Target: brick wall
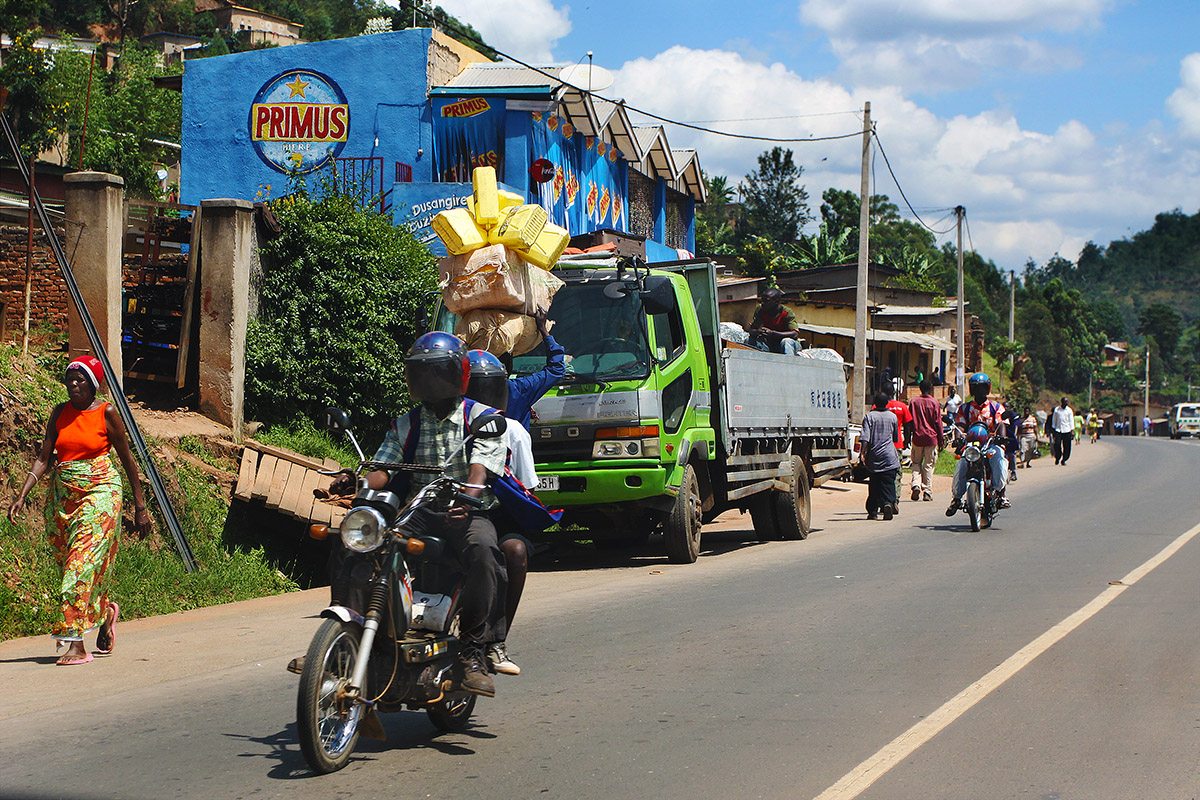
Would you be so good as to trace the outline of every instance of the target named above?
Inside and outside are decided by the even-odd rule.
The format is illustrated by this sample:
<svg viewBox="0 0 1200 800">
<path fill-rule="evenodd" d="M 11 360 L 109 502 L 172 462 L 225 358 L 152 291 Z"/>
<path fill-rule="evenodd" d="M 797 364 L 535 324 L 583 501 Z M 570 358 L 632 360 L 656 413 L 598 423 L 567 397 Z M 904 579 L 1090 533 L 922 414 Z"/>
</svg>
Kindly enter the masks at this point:
<svg viewBox="0 0 1200 800">
<path fill-rule="evenodd" d="M 51 250 L 39 226 L 35 226 L 32 266 L 31 325 L 45 320 L 61 331 L 67 331 L 68 293 Z M 5 305 L 7 339 L 19 336 L 23 326 L 27 229 L 23 226 L 1 225 L 0 230 L 0 299 Z"/>
</svg>

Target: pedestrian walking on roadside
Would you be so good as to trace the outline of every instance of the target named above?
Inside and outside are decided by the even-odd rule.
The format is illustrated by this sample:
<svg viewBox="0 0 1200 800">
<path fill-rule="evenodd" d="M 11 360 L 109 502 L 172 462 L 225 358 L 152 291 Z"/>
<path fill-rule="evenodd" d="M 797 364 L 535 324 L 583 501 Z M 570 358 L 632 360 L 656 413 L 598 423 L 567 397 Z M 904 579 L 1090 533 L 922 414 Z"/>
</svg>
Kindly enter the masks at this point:
<svg viewBox="0 0 1200 800">
<path fill-rule="evenodd" d="M 1144 416 L 1142 421 L 1143 431 L 1143 435 L 1147 437 L 1151 435 L 1152 426 L 1152 422 L 1150 417 L 1147 415 Z"/>
<path fill-rule="evenodd" d="M 1050 427 L 1052 431 L 1054 456 L 1056 465 L 1065 465 L 1071 454 L 1072 442 L 1075 438 L 1076 424 L 1076 417 L 1068 402 L 1068 398 L 1063 396 L 1060 401 L 1060 405 L 1054 408 L 1049 419 Z"/>
<path fill-rule="evenodd" d="M 895 501 L 892 512 L 897 515 L 900 513 L 899 500 L 903 490 L 902 457 L 901 451 L 905 449 L 906 441 L 911 442 L 913 431 L 913 418 L 907 403 L 897 399 L 894 393 L 888 392 L 890 398 L 887 404 L 887 409 L 895 415 L 899 426 L 899 440 L 896 446 L 901 463 L 901 468 L 897 469 L 895 476 Z"/>
<path fill-rule="evenodd" d="M 962 403 L 962 398 L 956 394 L 956 390 L 951 386 L 945 403 L 944 408 L 946 414 L 952 421 Z"/>
<path fill-rule="evenodd" d="M 68 364 L 64 377 L 69 401 L 53 408 L 38 456 L 7 516 L 14 524 L 24 509 L 27 495 L 44 473 L 54 470 L 47 503 L 48 537 L 62 575 L 58 615 L 50 634 L 67 651 L 55 662 L 59 665 L 80 665 L 94 660 L 82 641 L 86 633 L 97 630 L 96 653 L 107 655 L 113 651 L 119 607 L 104 591 L 104 578 L 117 553 L 122 517 L 122 480 L 109 450 L 115 450 L 133 494 L 136 526 L 143 533 L 149 532 L 150 522 L 137 467 L 129 447 L 126 432 L 116 407 L 96 397 L 104 378 L 100 361 L 92 356 L 84 356 Z"/>
<path fill-rule="evenodd" d="M 1031 461 L 1038 449 L 1037 434 L 1039 423 L 1038 419 L 1031 409 L 1027 407 L 1022 415 L 1020 427 L 1020 461 L 1025 469 L 1029 469 Z"/>
<path fill-rule="evenodd" d="M 932 501 L 932 477 L 938 454 L 944 447 L 944 438 L 940 403 L 932 396 L 933 386 L 931 381 L 925 380 L 920 383 L 921 395 L 913 399 L 909 405 L 913 423 L 910 457 L 912 473 L 911 496 L 912 501 Z"/>
<path fill-rule="evenodd" d="M 1085 426 L 1087 429 L 1091 443 L 1095 443 L 1099 439 L 1101 422 L 1099 417 L 1094 408 L 1091 408 L 1085 421 Z"/>
<path fill-rule="evenodd" d="M 1077 444 L 1081 442 L 1084 424 L 1084 415 L 1074 415 L 1074 443 Z"/>
<path fill-rule="evenodd" d="M 1019 449 L 1019 432 L 1021 420 L 1014 407 L 1007 404 L 1008 397 L 1002 399 L 1005 410 L 1001 417 L 1005 423 L 1005 440 L 1004 444 L 1009 474 L 1009 482 L 1015 482 L 1018 478 L 1016 471 Z"/>
<path fill-rule="evenodd" d="M 896 488 L 896 476 L 900 469 L 900 459 L 897 447 L 900 440 L 900 427 L 895 414 L 888 410 L 889 394 L 880 390 L 873 398 L 873 408 L 864 417 L 860 439 L 860 458 L 869 475 L 868 494 L 866 504 L 868 519 L 875 520 L 882 514 L 883 520 L 891 520 L 897 503 Z"/>
</svg>

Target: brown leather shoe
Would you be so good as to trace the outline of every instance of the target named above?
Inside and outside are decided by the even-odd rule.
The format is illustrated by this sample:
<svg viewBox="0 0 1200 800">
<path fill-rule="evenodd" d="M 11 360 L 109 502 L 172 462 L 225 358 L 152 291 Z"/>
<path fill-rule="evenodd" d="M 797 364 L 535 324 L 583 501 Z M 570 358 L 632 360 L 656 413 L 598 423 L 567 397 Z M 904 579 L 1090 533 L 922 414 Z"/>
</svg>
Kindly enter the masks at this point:
<svg viewBox="0 0 1200 800">
<path fill-rule="evenodd" d="M 488 673 L 482 648 L 477 645 L 464 645 L 459 657 L 463 672 L 463 676 L 460 682 L 462 689 L 470 693 L 486 697 L 495 697 L 495 686 L 494 681 Z"/>
</svg>

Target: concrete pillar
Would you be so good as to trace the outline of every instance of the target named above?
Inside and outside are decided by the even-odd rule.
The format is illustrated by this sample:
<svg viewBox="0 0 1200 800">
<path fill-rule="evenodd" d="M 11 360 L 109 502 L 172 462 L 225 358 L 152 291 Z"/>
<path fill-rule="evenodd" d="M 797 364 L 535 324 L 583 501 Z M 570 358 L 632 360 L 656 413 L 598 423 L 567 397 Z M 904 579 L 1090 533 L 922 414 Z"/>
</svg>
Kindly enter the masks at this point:
<svg viewBox="0 0 1200 800">
<path fill-rule="evenodd" d="M 76 172 L 65 175 L 65 250 L 71 261 L 72 272 L 90 316 L 116 375 L 122 376 L 122 241 L 124 234 L 123 179 L 115 175 L 98 172 Z M 70 359 L 94 352 L 84 329 L 79 311 L 71 301 L 68 312 Z"/>
<path fill-rule="evenodd" d="M 223 198 L 203 200 L 201 206 L 199 367 L 199 402 L 202 413 L 230 427 L 237 441 L 241 440 L 244 411 L 245 354 L 253 244 L 253 204 L 244 200 Z"/>
</svg>

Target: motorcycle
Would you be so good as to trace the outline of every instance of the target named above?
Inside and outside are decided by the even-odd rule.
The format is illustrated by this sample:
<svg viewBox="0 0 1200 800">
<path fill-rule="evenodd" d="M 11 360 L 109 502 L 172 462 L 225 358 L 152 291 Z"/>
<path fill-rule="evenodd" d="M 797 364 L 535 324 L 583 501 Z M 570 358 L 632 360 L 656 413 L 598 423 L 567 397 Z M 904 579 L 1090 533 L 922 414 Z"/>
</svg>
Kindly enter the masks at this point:
<svg viewBox="0 0 1200 800">
<path fill-rule="evenodd" d="M 336 531 L 346 552 L 333 582 L 331 604 L 319 614 L 324 619 L 310 643 L 301 669 L 297 703 L 297 724 L 300 746 L 307 764 L 318 773 L 336 772 L 347 764 L 361 735 L 382 740 L 387 738 L 377 713 L 424 709 L 432 723 L 442 731 L 460 730 L 469 722 L 477 696 L 462 689 L 457 630 L 458 603 L 463 587 L 463 571 L 452 549 L 440 536 L 406 534 L 406 525 L 421 508 L 445 510 L 457 504 L 480 508 L 482 501 L 465 493 L 463 483 L 443 474 L 424 486 L 406 506 L 395 492 L 368 488 L 364 475 L 378 469 L 441 473 L 450 460 L 441 466 L 368 461 L 353 435 L 346 412 L 329 408 L 325 425 L 332 433 L 346 433 L 361 460 L 357 469 L 323 472 L 327 475 L 348 474 L 358 479 L 354 503 Z M 460 449 L 475 439 L 495 438 L 504 434 L 507 422 L 500 414 L 484 413 L 473 420 Z M 313 525 L 309 534 L 322 539 L 331 531 L 327 526 Z"/>
<path fill-rule="evenodd" d="M 958 428 L 954 429 L 960 442 L 960 457 L 967 462 L 966 485 L 962 506 L 969 518 L 972 531 L 977 532 L 984 528 L 989 528 L 1001 507 L 999 495 L 993 487 L 991 472 L 986 454 L 993 445 L 1002 446 L 1000 440 L 991 434 L 983 424 L 971 425 L 964 437 Z"/>
</svg>

